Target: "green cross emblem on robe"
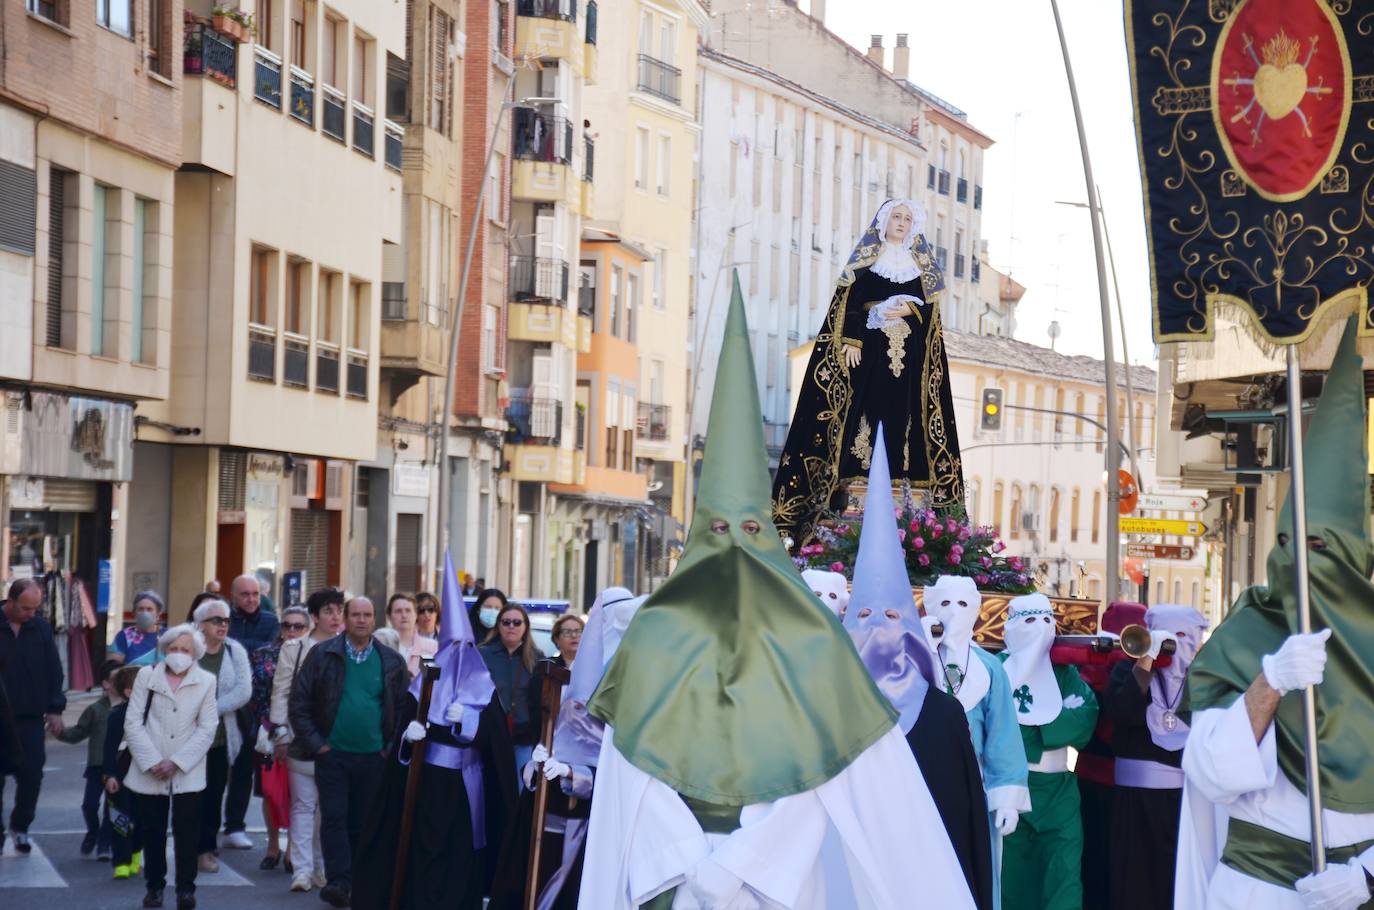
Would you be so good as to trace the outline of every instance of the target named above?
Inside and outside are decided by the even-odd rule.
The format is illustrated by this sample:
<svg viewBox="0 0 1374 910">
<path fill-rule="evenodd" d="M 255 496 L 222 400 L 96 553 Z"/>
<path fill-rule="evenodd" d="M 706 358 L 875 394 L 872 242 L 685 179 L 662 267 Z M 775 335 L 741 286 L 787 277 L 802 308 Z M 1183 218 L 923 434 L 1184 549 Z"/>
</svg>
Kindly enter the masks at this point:
<svg viewBox="0 0 1374 910">
<path fill-rule="evenodd" d="M 1034 696 L 1031 694 L 1027 684 L 1023 684 L 1022 686 L 1013 691 L 1012 695 L 1017 702 L 1017 706 L 1018 713 L 1025 714 L 1031 713 L 1029 707 L 1034 701 Z"/>
</svg>

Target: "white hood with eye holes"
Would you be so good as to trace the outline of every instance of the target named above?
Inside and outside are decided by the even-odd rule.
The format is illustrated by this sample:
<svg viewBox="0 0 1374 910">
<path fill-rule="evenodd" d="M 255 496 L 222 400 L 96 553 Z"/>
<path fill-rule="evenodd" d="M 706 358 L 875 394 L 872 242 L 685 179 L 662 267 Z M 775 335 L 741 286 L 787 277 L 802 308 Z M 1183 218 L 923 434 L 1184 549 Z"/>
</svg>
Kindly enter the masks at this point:
<svg viewBox="0 0 1374 910">
<path fill-rule="evenodd" d="M 1036 593 L 1014 598 L 1009 603 L 1004 635 L 1007 657 L 1004 665 L 1010 681 L 1018 722 L 1026 726 L 1041 726 L 1056 719 L 1063 708 L 1063 699 L 1050 659 L 1050 652 L 1057 630 L 1053 606 L 1045 595 Z"/>
<path fill-rule="evenodd" d="M 986 667 L 973 653 L 973 631 L 981 609 L 982 597 L 973 579 L 960 576 L 941 576 L 936 583 L 923 589 L 923 607 L 926 615 L 939 621 L 945 627 L 937 652 L 937 657 L 941 667 L 942 684 L 947 692 L 956 696 L 967 712 L 977 706 L 990 690 L 991 677 Z"/>
<path fill-rule="evenodd" d="M 847 580 L 843 574 L 819 569 L 807 569 L 801 573 L 807 584 L 825 606 L 839 618 L 843 618 L 850 596 Z"/>
</svg>

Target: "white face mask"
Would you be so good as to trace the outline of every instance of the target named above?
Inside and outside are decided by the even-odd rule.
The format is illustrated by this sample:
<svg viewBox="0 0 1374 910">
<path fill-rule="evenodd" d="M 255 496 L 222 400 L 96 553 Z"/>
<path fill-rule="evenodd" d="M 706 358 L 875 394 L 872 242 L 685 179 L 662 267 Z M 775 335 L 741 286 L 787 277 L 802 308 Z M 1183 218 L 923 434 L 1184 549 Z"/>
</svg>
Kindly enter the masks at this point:
<svg viewBox="0 0 1374 910">
<path fill-rule="evenodd" d="M 479 619 L 482 624 L 488 628 L 492 628 L 496 626 L 499 613 L 499 608 L 488 608 L 484 607 L 479 610 Z"/>
<path fill-rule="evenodd" d="M 945 576 L 937 580 L 937 584 L 925 588 L 923 594 L 923 604 L 926 614 L 939 620 L 944 626 L 943 643 L 950 646 L 962 646 L 971 640 L 981 607 L 981 595 L 972 579 L 954 576 Z"/>
<path fill-rule="evenodd" d="M 172 652 L 166 656 L 165 663 L 172 672 L 179 675 L 186 672 L 192 665 L 193 659 L 190 655 L 183 652 Z"/>
</svg>

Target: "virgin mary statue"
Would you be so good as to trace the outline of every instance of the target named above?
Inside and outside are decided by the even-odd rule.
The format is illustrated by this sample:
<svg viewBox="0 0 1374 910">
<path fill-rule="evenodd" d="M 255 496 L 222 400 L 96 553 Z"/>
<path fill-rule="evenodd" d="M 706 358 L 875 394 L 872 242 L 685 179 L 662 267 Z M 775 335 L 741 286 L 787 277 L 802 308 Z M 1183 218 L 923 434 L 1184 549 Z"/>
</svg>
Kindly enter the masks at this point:
<svg viewBox="0 0 1374 910">
<path fill-rule="evenodd" d="M 809 541 L 818 518 L 845 509 L 851 483 L 866 483 L 878 424 L 885 424 L 885 444 L 895 486 L 908 485 L 928 507 L 939 508 L 962 504 L 963 482 L 939 306 L 944 279 L 924 235 L 925 208 L 906 198 L 884 202 L 842 271 L 810 359 L 775 480 L 772 512 L 779 531 L 799 544 Z"/>
</svg>

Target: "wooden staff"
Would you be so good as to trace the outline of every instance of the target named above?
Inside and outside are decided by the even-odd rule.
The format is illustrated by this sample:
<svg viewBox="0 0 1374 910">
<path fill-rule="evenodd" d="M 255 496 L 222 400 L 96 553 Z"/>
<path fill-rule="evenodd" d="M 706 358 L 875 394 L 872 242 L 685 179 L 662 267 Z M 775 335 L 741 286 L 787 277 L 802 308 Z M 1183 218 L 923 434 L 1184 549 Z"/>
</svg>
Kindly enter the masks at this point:
<svg viewBox="0 0 1374 910">
<path fill-rule="evenodd" d="M 539 892 L 539 872 L 545 816 L 547 812 L 548 782 L 541 769 L 536 774 L 531 837 L 524 906 L 525 910 L 535 910 Z M 541 692 L 541 712 L 543 716 L 541 742 L 551 753 L 554 730 L 561 703 L 561 690 L 570 680 L 570 670 L 551 661 L 544 661 L 545 676 L 543 680 Z"/>
<path fill-rule="evenodd" d="M 408 858 L 421 772 L 428 738 L 412 743 L 412 756 L 408 768 L 398 835 L 394 874 L 389 903 L 390 910 L 400 910 L 405 892 Z M 433 686 L 439 677 L 441 668 L 430 662 L 422 663 L 422 683 L 417 718 L 422 724 L 427 724 Z"/>
</svg>

